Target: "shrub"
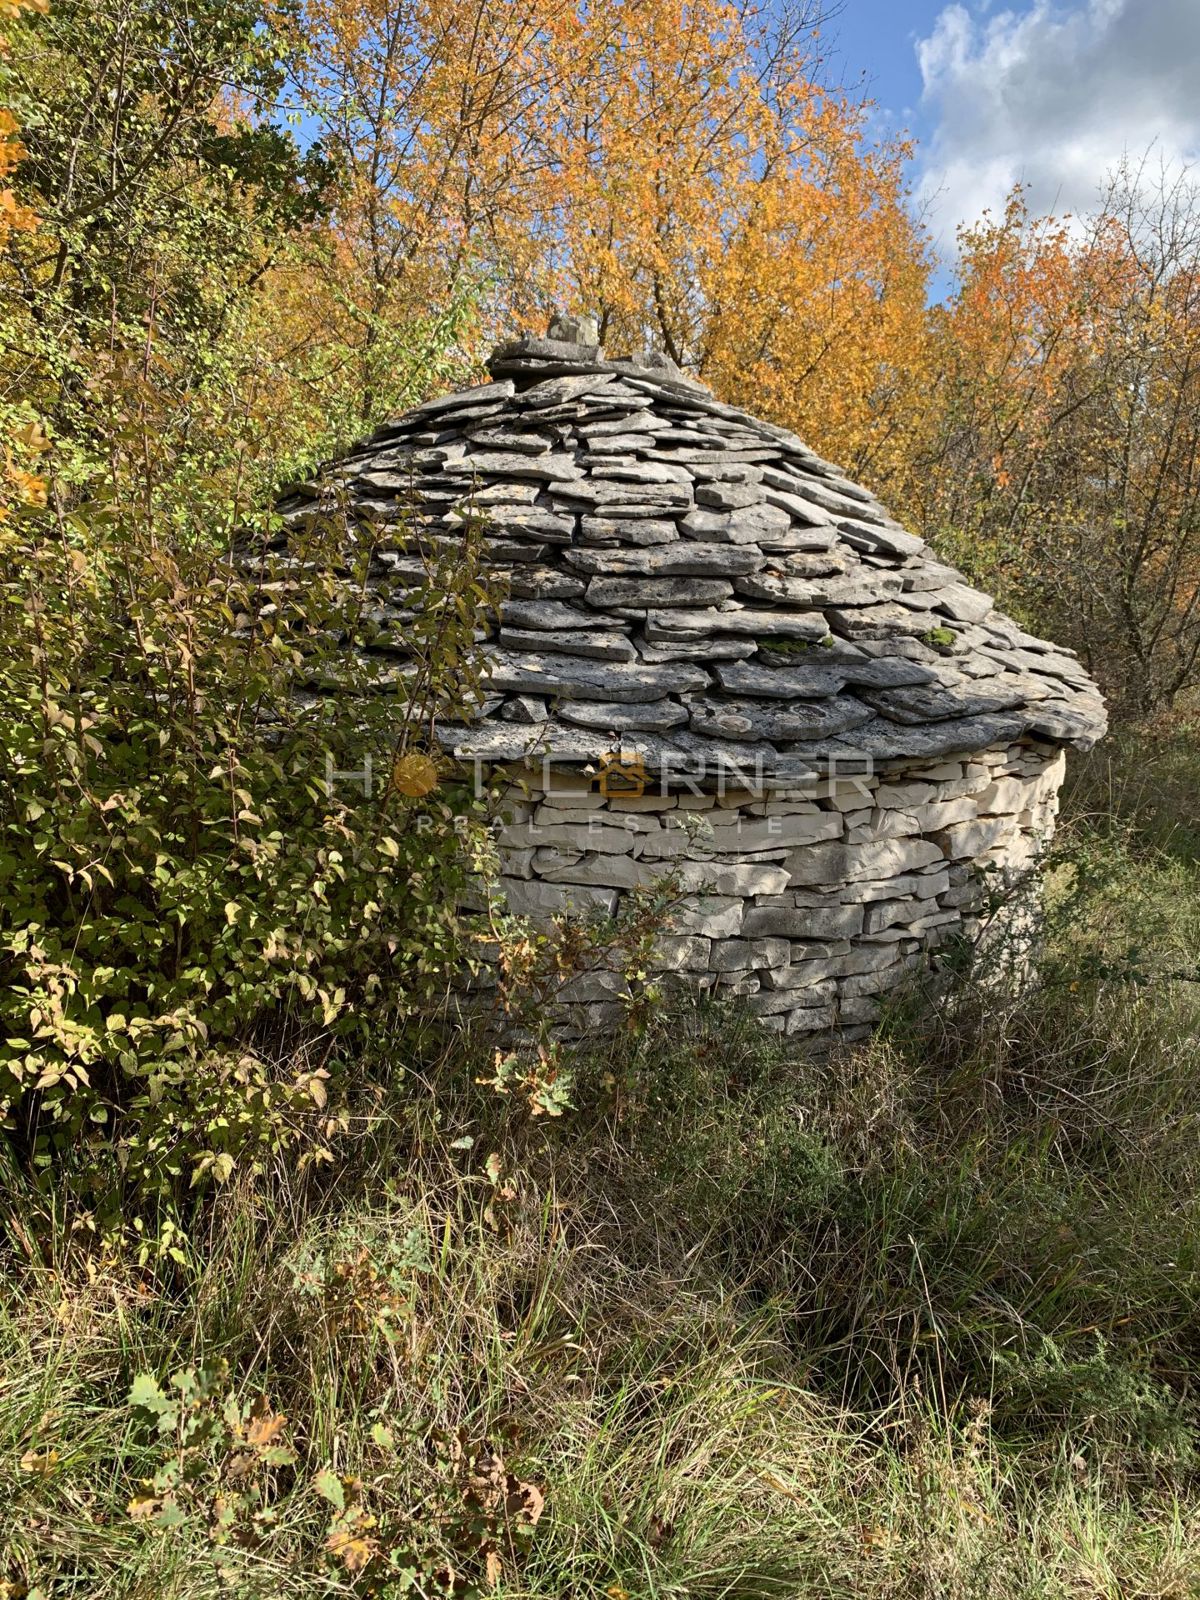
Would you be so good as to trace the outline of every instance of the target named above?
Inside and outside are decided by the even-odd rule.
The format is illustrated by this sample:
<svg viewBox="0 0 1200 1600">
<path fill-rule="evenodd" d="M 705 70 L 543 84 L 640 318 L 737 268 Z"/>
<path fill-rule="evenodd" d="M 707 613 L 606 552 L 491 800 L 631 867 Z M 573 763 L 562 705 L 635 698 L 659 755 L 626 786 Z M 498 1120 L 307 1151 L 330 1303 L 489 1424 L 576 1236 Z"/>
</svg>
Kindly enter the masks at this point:
<svg viewBox="0 0 1200 1600">
<path fill-rule="evenodd" d="M 6 780 L 0 788 L 0 978 L 0 1108 L 19 1152 L 39 1169 L 75 1169 L 97 1202 L 174 1191 L 299 1145 L 299 1160 L 324 1159 L 340 1113 L 333 1092 L 340 1064 L 385 1010 L 401 1010 L 440 987 L 463 953 L 453 909 L 466 867 L 466 837 L 483 810 L 466 785 L 452 780 L 426 797 L 412 797 L 414 762 L 439 779 L 428 730 L 434 717 L 459 712 L 475 693 L 470 645 L 477 615 L 489 601 L 480 579 L 480 531 L 467 529 L 457 552 L 428 556 L 428 582 L 407 635 L 407 671 L 380 671 L 354 649 L 365 628 L 359 579 L 371 539 L 328 527 L 287 542 L 268 523 L 257 554 L 239 561 L 200 541 L 164 543 L 95 504 L 57 519 L 31 515 L 1 527 L 0 691 Z"/>
</svg>

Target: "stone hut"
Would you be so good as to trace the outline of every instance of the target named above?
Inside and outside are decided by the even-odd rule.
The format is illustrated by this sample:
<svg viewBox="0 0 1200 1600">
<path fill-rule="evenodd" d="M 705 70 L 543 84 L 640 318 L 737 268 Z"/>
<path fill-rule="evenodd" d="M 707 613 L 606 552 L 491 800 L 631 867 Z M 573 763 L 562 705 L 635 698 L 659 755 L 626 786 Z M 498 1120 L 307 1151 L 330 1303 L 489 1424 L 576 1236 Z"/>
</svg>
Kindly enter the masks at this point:
<svg viewBox="0 0 1200 1600">
<path fill-rule="evenodd" d="M 1073 654 L 1027 634 L 859 487 L 788 431 L 723 403 L 660 354 L 608 360 L 590 319 L 556 319 L 547 338 L 521 337 L 494 352 L 488 383 L 427 402 L 379 431 L 336 467 L 339 491 L 364 518 L 397 528 L 372 559 L 382 646 L 403 655 L 404 598 L 417 566 L 405 544 L 401 506 L 426 540 L 453 538 L 470 511 L 485 517 L 490 559 L 507 582 L 497 625 L 482 644 L 490 673 L 476 720 L 439 733 L 452 756 L 512 775 L 512 802 L 499 843 L 511 909 L 539 919 L 569 908 L 613 913 L 629 890 L 675 869 L 688 893 L 661 944 L 661 964 L 696 985 L 743 997 L 767 1026 L 793 1034 L 859 1033 L 878 1016 L 879 997 L 953 934 L 977 937 L 998 896 L 1029 875 L 1053 829 L 1067 746 L 1088 749 L 1106 729 L 1102 699 Z M 568 1032 L 602 1025 L 614 1013 L 613 978 L 597 973 L 569 993 Z M 283 504 L 286 521 L 313 514 L 303 495 Z"/>
</svg>

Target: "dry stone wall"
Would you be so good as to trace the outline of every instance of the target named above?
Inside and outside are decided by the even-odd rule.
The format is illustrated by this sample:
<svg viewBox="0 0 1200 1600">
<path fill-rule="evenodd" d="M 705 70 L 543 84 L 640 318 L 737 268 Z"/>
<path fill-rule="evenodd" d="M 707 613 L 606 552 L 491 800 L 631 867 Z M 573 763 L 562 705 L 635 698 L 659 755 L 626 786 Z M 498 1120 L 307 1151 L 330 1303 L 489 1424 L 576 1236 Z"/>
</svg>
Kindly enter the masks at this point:
<svg viewBox="0 0 1200 1600">
<path fill-rule="evenodd" d="M 544 919 L 569 906 L 613 910 L 630 890 L 677 866 L 690 896 L 662 945 L 663 964 L 703 986 L 741 995 L 769 1026 L 798 1034 L 869 1026 L 882 994 L 954 933 L 978 934 L 989 876 L 1004 886 L 1031 866 L 1051 827 L 1066 745 L 1086 750 L 1105 732 L 1105 708 L 1085 666 L 1071 653 L 1029 634 L 894 518 L 880 501 L 786 429 L 726 405 L 658 353 L 609 359 L 589 319 L 557 318 L 545 340 L 526 334 L 494 352 L 488 383 L 428 401 L 385 426 L 280 503 L 280 532 L 246 563 L 285 576 L 295 537 L 336 517 L 363 585 L 362 623 L 345 644 L 390 693 L 421 677 L 412 642 L 438 600 L 423 588 L 432 560 L 455 559 L 477 533 L 499 595 L 476 634 L 482 674 L 478 703 L 433 734 L 450 758 L 479 772 L 518 769 L 527 786 L 502 839 L 511 908 Z M 598 794 L 588 772 L 631 749 L 650 780 L 648 793 L 626 800 Z M 597 973 L 576 984 L 574 1030 L 588 1029 L 615 1007 L 610 981 Z M 545 757 L 560 775 L 553 793 L 538 778 Z"/>
<path fill-rule="evenodd" d="M 741 998 L 768 1028 L 793 1034 L 856 1036 L 879 1018 L 880 997 L 952 936 L 979 939 L 988 905 L 999 900 L 1004 908 L 987 922 L 991 936 L 1028 916 L 1023 890 L 1053 830 L 1065 756 L 1053 745 L 1018 743 L 928 765 L 870 775 L 820 778 L 795 789 L 662 794 L 606 799 L 586 774 L 554 773 L 547 794 L 545 772 L 531 765 L 514 786 L 499 837 L 505 898 L 511 911 L 541 921 L 561 911 L 615 913 L 624 894 L 675 871 L 686 894 L 659 943 L 659 969 L 698 989 Z M 618 975 L 599 971 L 574 980 L 561 994 L 563 1036 L 580 1036 L 621 1020 Z"/>
</svg>

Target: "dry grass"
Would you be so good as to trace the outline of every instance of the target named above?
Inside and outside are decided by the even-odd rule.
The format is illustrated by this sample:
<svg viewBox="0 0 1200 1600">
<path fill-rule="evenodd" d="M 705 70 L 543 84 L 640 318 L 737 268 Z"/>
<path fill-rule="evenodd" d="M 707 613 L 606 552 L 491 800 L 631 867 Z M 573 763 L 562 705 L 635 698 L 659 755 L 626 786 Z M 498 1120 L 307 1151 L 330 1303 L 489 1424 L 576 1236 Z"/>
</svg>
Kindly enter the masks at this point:
<svg viewBox="0 0 1200 1600">
<path fill-rule="evenodd" d="M 12 1179 L 7 1191 L 9 1277 L 0 1300 L 0 1594 L 51 1597 L 422 1595 L 492 1591 L 503 1600 L 756 1600 L 766 1596 L 1182 1599 L 1200 1592 L 1200 1510 L 1194 1393 L 1200 1369 L 1199 1000 L 1195 984 L 1163 978 L 1196 950 L 1200 893 L 1180 859 L 1109 828 L 1084 830 L 1055 880 L 1058 905 L 1042 983 L 1010 1006 L 969 990 L 953 1014 L 901 1010 L 874 1046 L 825 1065 L 804 1061 L 731 1014 L 678 1013 L 625 1053 L 581 1064 L 574 1115 L 547 1127 L 471 1085 L 462 1057 L 369 1102 L 340 1172 L 225 1192 L 199 1217 L 167 1276 L 100 1253 Z M 196 1400 L 185 1450 L 127 1398 L 134 1378 L 210 1371 L 214 1396 Z M 268 1464 L 246 1446 L 246 1408 L 264 1394 L 272 1409 L 257 1414 L 287 1458 Z M 170 1494 L 144 1485 L 173 1460 L 184 1462 L 170 1526 L 155 1525 Z"/>
</svg>

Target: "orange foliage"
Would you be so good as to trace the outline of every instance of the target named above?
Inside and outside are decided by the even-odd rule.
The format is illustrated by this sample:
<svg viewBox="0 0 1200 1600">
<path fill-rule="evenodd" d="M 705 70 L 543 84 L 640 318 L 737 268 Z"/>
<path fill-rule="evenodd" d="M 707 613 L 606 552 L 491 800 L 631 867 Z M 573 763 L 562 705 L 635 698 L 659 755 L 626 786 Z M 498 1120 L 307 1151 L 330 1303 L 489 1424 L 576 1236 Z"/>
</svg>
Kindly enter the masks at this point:
<svg viewBox="0 0 1200 1600">
<path fill-rule="evenodd" d="M 957 293 L 931 320 L 937 379 L 904 495 L 924 530 L 1039 627 L 1079 649 L 1114 698 L 1144 712 L 1200 682 L 1200 192 L 1186 180 L 1148 180 L 1144 170 L 1115 173 L 1101 207 L 1078 223 L 1030 217 L 1018 190 L 1002 215 L 961 232 Z"/>
<path fill-rule="evenodd" d="M 23 158 L 25 151 L 18 137 L 18 124 L 9 107 L 0 107 L 0 248 L 11 232 L 32 230 L 37 224 L 37 218 L 31 210 L 19 202 L 7 181 L 12 175 Z M 46 13 L 49 0 L 0 0 L 0 23 L 16 19 L 23 12 Z M 7 41 L 0 33 L 0 55 L 7 54 Z"/>
<path fill-rule="evenodd" d="M 358 278 L 358 299 L 377 314 L 435 303 L 465 278 L 482 286 L 484 333 L 540 322 L 554 305 L 595 312 L 611 349 L 658 344 L 724 395 L 798 429 L 817 446 L 877 480 L 890 475 L 905 447 L 898 424 L 924 382 L 926 261 L 920 234 L 904 210 L 904 146 L 880 147 L 867 141 L 864 109 L 820 88 L 811 15 L 727 0 L 618 0 L 597 8 L 531 0 L 500 8 L 480 0 L 307 0 L 308 91 L 347 173 L 338 233 L 343 265 Z"/>
<path fill-rule="evenodd" d="M 47 447 L 45 435 L 38 421 L 25 417 L 12 426 L 11 435 L 3 444 L 3 464 L 0 468 L 0 522 L 8 515 L 6 503 L 44 505 L 47 493 L 47 483 L 25 463 L 41 454 Z M 17 121 L 9 108 L 0 106 L 0 249 L 12 233 L 33 231 L 38 225 L 37 214 L 20 202 L 8 182 L 24 157 L 25 149 L 20 141 Z M 44 13 L 48 8 L 48 0 L 0 0 L 0 22 L 14 20 L 23 12 Z M 0 56 L 7 52 L 6 40 L 0 34 Z"/>
</svg>

